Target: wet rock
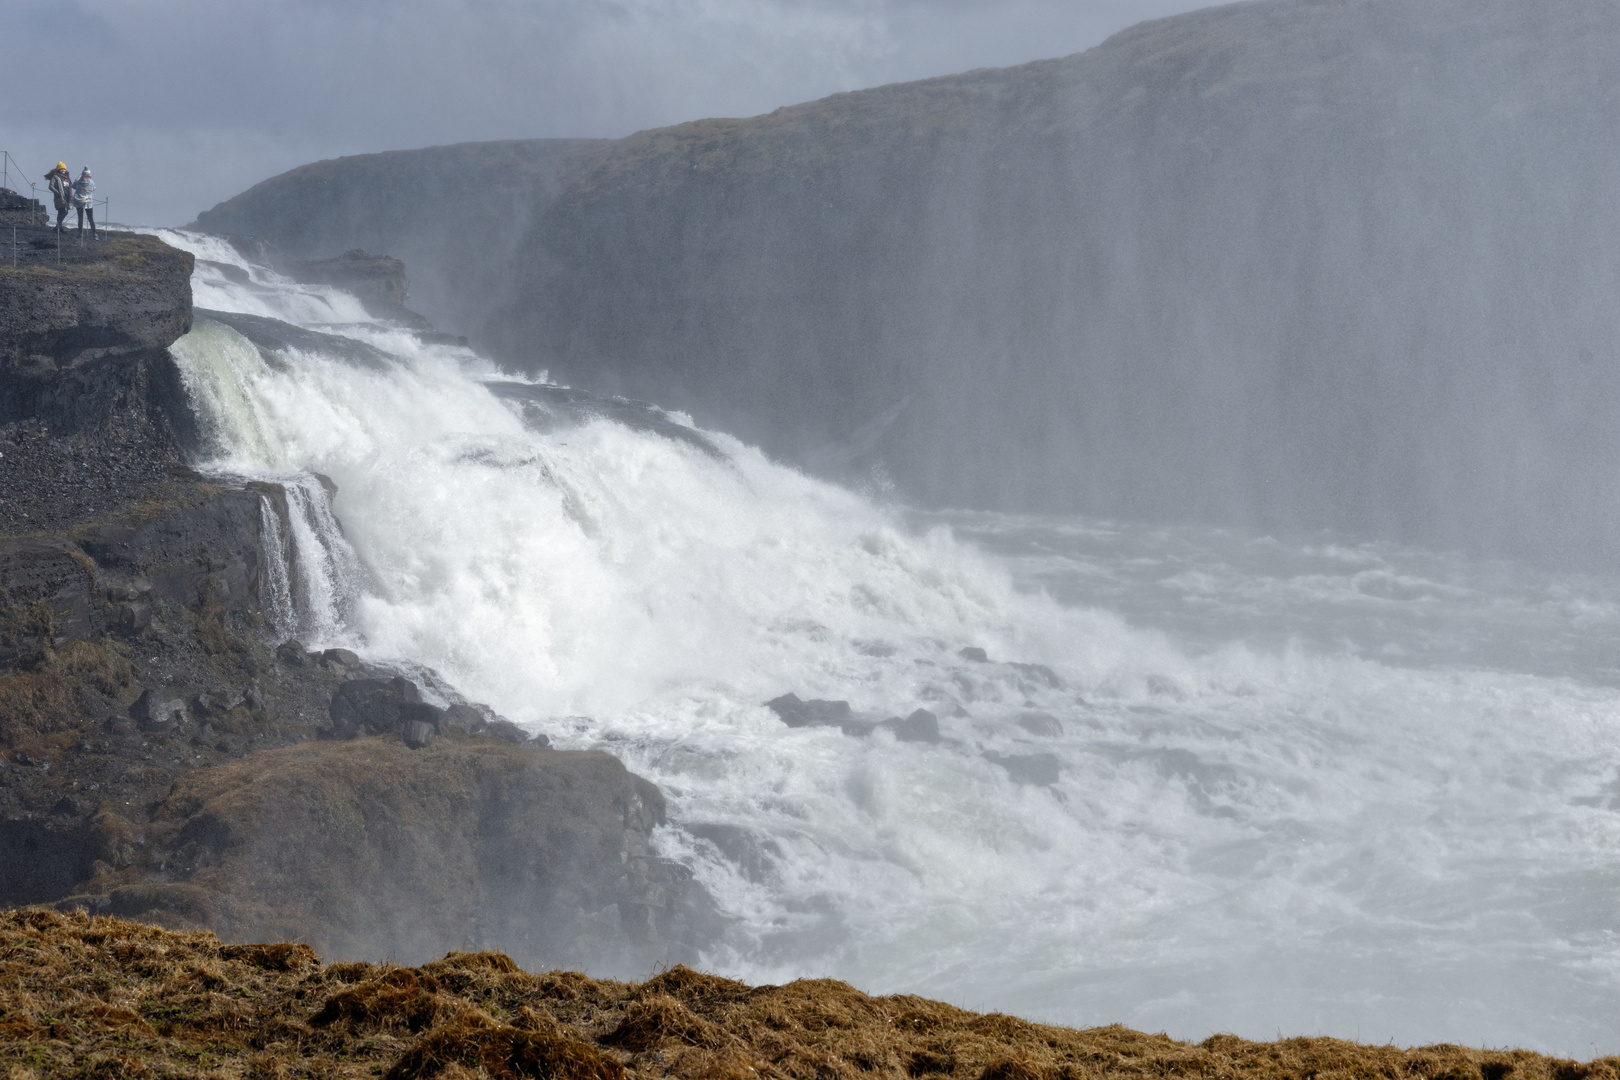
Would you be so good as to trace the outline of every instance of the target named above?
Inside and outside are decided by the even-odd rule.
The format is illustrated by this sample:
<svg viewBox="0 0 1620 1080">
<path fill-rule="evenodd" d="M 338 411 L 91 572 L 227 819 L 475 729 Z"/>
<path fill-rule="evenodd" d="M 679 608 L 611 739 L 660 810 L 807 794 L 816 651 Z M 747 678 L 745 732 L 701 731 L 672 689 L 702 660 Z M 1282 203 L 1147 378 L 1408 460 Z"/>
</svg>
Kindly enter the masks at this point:
<svg viewBox="0 0 1620 1080">
<path fill-rule="evenodd" d="M 839 727 L 846 735 L 861 736 L 867 735 L 877 726 L 873 723 L 857 719 L 847 701 L 818 699 L 801 700 L 792 692 L 764 703 L 790 728 L 817 727 Z"/>
<path fill-rule="evenodd" d="M 399 708 L 401 724 L 425 723 L 432 727 L 436 734 L 441 731 L 447 716 L 446 710 L 425 702 L 402 702 Z"/>
<path fill-rule="evenodd" d="M 502 718 L 497 718 L 486 723 L 482 732 L 513 744 L 522 744 L 528 742 L 530 737 L 528 732 L 513 722 Z"/>
<path fill-rule="evenodd" d="M 715 845 L 722 855 L 736 865 L 748 880 L 758 883 L 767 880 L 775 871 L 775 866 L 785 856 L 776 841 L 762 837 L 742 827 L 725 823 L 700 823 L 687 824 L 686 831 L 695 837 L 706 840 Z"/>
<path fill-rule="evenodd" d="M 499 949 L 527 966 L 585 963 L 640 975 L 709 941 L 712 908 L 687 871 L 655 856 L 650 835 L 666 816 L 658 788 L 626 771 L 620 761 L 600 752 L 537 753 L 492 739 L 436 740 L 430 750 L 413 750 L 399 740 L 320 741 L 262 752 L 183 776 L 155 811 L 157 838 L 140 866 L 164 864 L 189 892 L 113 896 L 119 908 L 170 911 L 187 918 L 211 912 L 209 925 L 229 941 L 304 939 L 328 959 L 388 956 L 415 962 L 462 946 L 474 926 L 482 947 Z"/>
<path fill-rule="evenodd" d="M 432 743 L 436 735 L 437 730 L 433 724 L 420 720 L 412 720 L 404 723 L 401 732 L 402 741 L 409 747 L 413 749 L 421 749 Z"/>
<path fill-rule="evenodd" d="M 1064 730 L 1062 724 L 1056 717 L 1044 712 L 1027 712 L 1020 715 L 1016 720 L 1017 725 L 1033 735 L 1052 738 L 1063 736 Z"/>
<path fill-rule="evenodd" d="M 137 600 L 117 606 L 117 622 L 119 630 L 128 637 L 147 629 L 151 624 L 152 614 L 152 604 L 143 600 Z"/>
<path fill-rule="evenodd" d="M 989 663 L 989 658 L 985 650 L 980 647 L 964 647 L 957 653 L 960 657 L 971 662 L 984 663 Z"/>
<path fill-rule="evenodd" d="M 80 815 L 83 811 L 81 804 L 73 797 L 69 795 L 64 795 L 50 808 L 50 813 L 57 816 L 74 817 Z"/>
<path fill-rule="evenodd" d="M 489 719 L 480 709 L 475 706 L 463 703 L 456 703 L 447 707 L 439 723 L 441 733 L 460 735 L 470 735 L 482 731 Z"/>
<path fill-rule="evenodd" d="M 362 664 L 360 657 L 351 650 L 339 648 L 333 648 L 322 651 L 321 662 L 330 669 L 340 671 L 358 670 Z"/>
<path fill-rule="evenodd" d="M 402 722 L 401 705 L 420 703 L 420 692 L 414 683 L 402 677 L 372 678 L 350 680 L 342 683 L 331 699 L 329 714 L 332 725 L 330 736 L 341 739 L 352 738 L 362 734 L 390 734 L 398 730 Z"/>
<path fill-rule="evenodd" d="M 201 264 L 218 273 L 232 283 L 245 285 L 251 283 L 251 278 L 247 270 L 236 265 L 209 260 L 201 260 Z"/>
<path fill-rule="evenodd" d="M 1052 689 L 1062 689 L 1065 685 L 1060 677 L 1048 666 L 1039 664 L 1011 663 L 1006 665 L 1019 673 L 1023 680 L 1041 687 Z"/>
<path fill-rule="evenodd" d="M 146 689 L 131 707 L 131 713 L 141 731 L 158 732 L 171 730 L 181 724 L 185 718 L 186 706 L 183 698 L 172 696 L 164 691 Z"/>
<path fill-rule="evenodd" d="M 282 664 L 293 667 L 302 667 L 311 662 L 312 656 L 301 643 L 294 639 L 289 639 L 276 647 L 276 659 Z"/>
<path fill-rule="evenodd" d="M 1055 785 L 1060 777 L 1060 760 L 1056 755 L 1048 753 L 1025 755 L 1003 755 L 995 751 L 987 751 L 981 756 L 1006 770 L 1011 778 L 1019 784 L 1036 785 Z"/>
<path fill-rule="evenodd" d="M 898 741 L 907 742 L 921 742 L 935 744 L 941 742 L 937 715 L 927 709 L 919 708 L 903 719 L 897 717 L 888 719 L 878 726 L 892 731 Z"/>
</svg>

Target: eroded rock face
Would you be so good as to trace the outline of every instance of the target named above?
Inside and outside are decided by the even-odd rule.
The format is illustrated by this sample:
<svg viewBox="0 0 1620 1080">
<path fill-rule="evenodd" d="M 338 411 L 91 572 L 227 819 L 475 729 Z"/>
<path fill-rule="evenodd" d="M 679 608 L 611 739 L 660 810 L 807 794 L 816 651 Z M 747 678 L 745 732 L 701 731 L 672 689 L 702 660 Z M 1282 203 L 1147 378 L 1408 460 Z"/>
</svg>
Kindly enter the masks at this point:
<svg viewBox="0 0 1620 1080">
<path fill-rule="evenodd" d="M 416 750 L 397 738 L 370 737 L 270 750 L 183 777 L 153 815 L 154 838 L 143 865 L 162 870 L 171 890 L 182 887 L 193 919 L 236 941 L 297 938 L 328 957 L 431 957 L 470 944 L 506 951 L 525 964 L 582 965 L 632 972 L 691 956 L 712 915 L 684 868 L 655 857 L 649 843 L 652 828 L 664 820 L 664 800 L 654 785 L 629 773 L 616 758 L 597 752 L 566 752 L 516 746 L 494 738 L 440 739 Z"/>
</svg>

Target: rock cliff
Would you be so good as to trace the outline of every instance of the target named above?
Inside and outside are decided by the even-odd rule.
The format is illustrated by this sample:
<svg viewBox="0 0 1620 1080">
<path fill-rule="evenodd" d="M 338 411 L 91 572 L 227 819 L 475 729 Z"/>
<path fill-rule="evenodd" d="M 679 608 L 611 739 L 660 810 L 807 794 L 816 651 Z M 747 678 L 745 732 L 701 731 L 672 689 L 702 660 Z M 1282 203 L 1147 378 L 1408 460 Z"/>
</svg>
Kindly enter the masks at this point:
<svg viewBox="0 0 1620 1080">
<path fill-rule="evenodd" d="M 196 429 L 168 346 L 191 326 L 190 257 L 151 238 L 114 233 L 105 243 L 65 244 L 58 262 L 55 234 L 40 230 L 26 257 L 0 268 L 0 904 L 49 904 L 213 929 L 230 939 L 288 936 L 314 941 L 333 956 L 434 956 L 465 942 L 483 942 L 539 963 L 568 961 L 632 973 L 689 957 L 715 928 L 711 904 L 682 868 L 654 856 L 649 837 L 664 815 L 659 792 L 604 754 L 561 753 L 445 687 L 366 664 L 345 649 L 315 654 L 279 636 L 274 582 L 286 572 L 289 501 L 281 485 L 203 477 L 186 464 Z"/>
<path fill-rule="evenodd" d="M 553 155 L 529 186 L 533 219 L 522 239 L 491 250 L 504 272 L 472 281 L 460 314 L 488 318 L 454 326 L 509 362 L 522 362 L 584 388 L 658 400 L 833 476 L 888 472 L 906 495 L 929 502 L 1217 522 L 1288 531 L 1324 528 L 1573 563 L 1601 563 L 1620 541 L 1610 480 L 1620 466 L 1620 336 L 1611 303 L 1620 282 L 1620 139 L 1607 116 L 1620 88 L 1610 57 L 1620 45 L 1620 9 L 1602 0 L 1528 6 L 1509 0 L 1264 0 L 1143 23 L 1078 56 L 843 94 L 753 118 L 704 120 Z M 296 207 L 320 204 L 311 172 L 295 171 L 221 205 L 202 220 L 280 239 Z M 417 158 L 372 156 L 306 167 L 339 188 L 355 177 L 403 191 L 435 152 Z M 425 247 L 427 206 L 419 199 L 363 240 L 369 250 Z M 327 243 L 353 247 L 360 238 L 340 229 Z"/>
</svg>

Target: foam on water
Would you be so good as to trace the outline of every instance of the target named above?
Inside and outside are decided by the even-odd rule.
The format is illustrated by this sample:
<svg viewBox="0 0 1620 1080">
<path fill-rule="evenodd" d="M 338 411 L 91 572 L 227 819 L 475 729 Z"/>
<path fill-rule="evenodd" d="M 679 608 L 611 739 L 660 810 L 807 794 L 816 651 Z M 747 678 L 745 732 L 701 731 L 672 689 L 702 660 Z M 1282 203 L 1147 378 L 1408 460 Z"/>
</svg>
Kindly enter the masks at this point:
<svg viewBox="0 0 1620 1080">
<path fill-rule="evenodd" d="M 605 746 L 666 790 L 674 819 L 658 838 L 665 854 L 688 863 L 735 921 L 708 965 L 753 981 L 833 974 L 875 992 L 905 990 L 1071 1024 L 1121 1022 L 1185 1037 L 1327 1033 L 1372 1041 L 1516 1044 L 1580 1055 L 1620 1049 L 1611 1022 L 1620 1003 L 1620 692 L 1620 587 L 1388 548 L 981 515 L 909 515 L 804 476 L 719 433 L 705 433 L 719 451 L 604 419 L 550 423 L 493 390 L 494 368 L 464 349 L 422 345 L 400 328 L 376 325 L 344 294 L 282 281 L 214 238 L 163 233 L 198 254 L 197 305 L 269 317 L 362 340 L 393 358 L 377 365 L 316 347 L 263 352 L 230 326 L 204 320 L 173 348 L 212 442 L 211 470 L 288 481 L 293 509 L 287 586 L 305 639 L 430 667 L 460 691 L 570 747 Z M 947 740 L 937 746 L 784 726 L 761 702 L 787 692 L 847 700 L 871 720 L 931 708 Z M 1054 754 L 1057 783 L 1023 783 L 993 756 Z M 248 269 L 244 286 L 209 262 Z M 988 664 L 961 658 L 965 646 L 984 648 Z"/>
</svg>

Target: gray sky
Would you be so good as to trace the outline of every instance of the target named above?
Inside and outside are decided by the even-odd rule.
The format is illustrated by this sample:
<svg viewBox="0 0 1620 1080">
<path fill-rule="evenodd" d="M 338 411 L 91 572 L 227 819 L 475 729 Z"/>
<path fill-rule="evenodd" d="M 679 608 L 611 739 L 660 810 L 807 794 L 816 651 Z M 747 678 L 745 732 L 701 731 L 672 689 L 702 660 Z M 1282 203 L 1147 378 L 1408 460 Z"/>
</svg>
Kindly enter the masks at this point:
<svg viewBox="0 0 1620 1080">
<path fill-rule="evenodd" d="M 1132 23 L 1207 5 L 1193 0 L 0 0 L 6 39 L 0 82 L 7 105 L 0 140 L 35 182 L 60 158 L 75 171 L 90 165 L 117 221 L 174 225 L 267 177 L 308 161 L 348 154 L 484 139 L 561 136 L 610 136 L 706 116 L 746 116 L 849 89 L 1078 52 Z"/>
</svg>

